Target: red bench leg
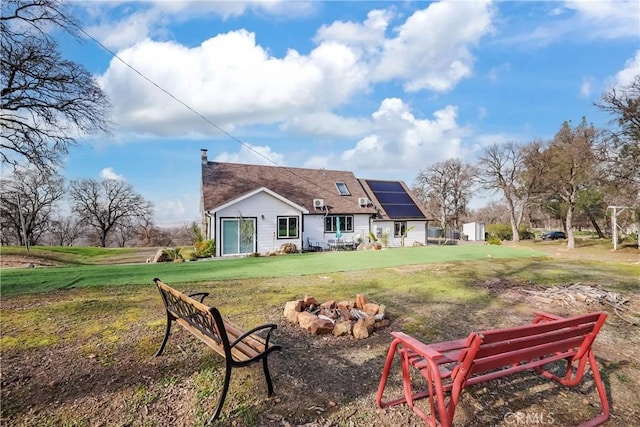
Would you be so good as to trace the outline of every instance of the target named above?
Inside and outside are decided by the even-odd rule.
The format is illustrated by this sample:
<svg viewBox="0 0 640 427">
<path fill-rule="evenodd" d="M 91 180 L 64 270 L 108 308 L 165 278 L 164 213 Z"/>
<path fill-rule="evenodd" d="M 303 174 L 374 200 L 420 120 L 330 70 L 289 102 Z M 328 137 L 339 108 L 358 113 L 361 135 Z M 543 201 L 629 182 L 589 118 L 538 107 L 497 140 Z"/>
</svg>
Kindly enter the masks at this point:
<svg viewBox="0 0 640 427">
<path fill-rule="evenodd" d="M 593 350 L 589 350 L 589 362 L 595 384 L 601 403 L 602 412 L 595 418 L 580 425 L 579 427 L 590 427 L 597 426 L 605 422 L 609 418 L 610 412 L 609 404 L 604 384 L 601 378 Z"/>
<path fill-rule="evenodd" d="M 571 359 L 566 360 L 567 364 L 567 369 L 565 377 L 559 377 L 539 367 L 535 370 L 545 377 L 553 380 L 563 385 L 571 387 L 578 385 L 582 380 L 587 361 L 589 362 L 597 393 L 600 399 L 602 412 L 598 416 L 593 419 L 579 425 L 579 427 L 591 427 L 600 425 L 606 421 L 610 415 L 610 408 L 604 384 L 601 378 L 593 350 L 589 349 L 585 355 L 579 361 L 574 373 Z"/>
<path fill-rule="evenodd" d="M 438 374 L 438 367 L 429 363 L 428 367 L 420 370 L 422 375 L 427 379 L 427 384 L 428 390 L 416 393 L 414 394 L 411 386 L 410 369 L 411 367 L 409 359 L 411 350 L 402 347 L 402 340 L 398 339 L 394 339 L 391 344 L 387 355 L 378 389 L 376 395 L 376 403 L 378 407 L 382 408 L 394 406 L 401 404 L 407 404 L 419 417 L 425 421 L 428 426 L 434 427 L 438 426 L 445 427 L 450 427 L 455 407 L 447 408 L 445 401 L 445 392 Z M 401 369 L 403 385 L 403 391 L 404 397 L 389 401 L 383 401 L 383 395 L 389 373 L 396 353 L 401 357 Z M 425 413 L 423 410 L 415 405 L 414 401 L 429 397 L 430 414 Z M 437 411 L 441 419 L 439 423 L 436 417 L 436 404 L 438 409 Z"/>
</svg>

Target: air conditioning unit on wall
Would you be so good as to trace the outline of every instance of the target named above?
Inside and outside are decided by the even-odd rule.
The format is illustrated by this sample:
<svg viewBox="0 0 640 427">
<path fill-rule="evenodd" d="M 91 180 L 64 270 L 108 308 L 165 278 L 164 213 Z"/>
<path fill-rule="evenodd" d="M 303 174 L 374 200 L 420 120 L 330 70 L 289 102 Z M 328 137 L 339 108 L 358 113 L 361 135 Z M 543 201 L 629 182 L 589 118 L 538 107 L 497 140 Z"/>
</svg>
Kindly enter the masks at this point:
<svg viewBox="0 0 640 427">
<path fill-rule="evenodd" d="M 367 197 L 359 197 L 358 200 L 359 206 L 364 207 L 368 206 L 370 202 Z"/>
<path fill-rule="evenodd" d="M 320 209 L 324 207 L 324 200 L 322 199 L 313 199 L 313 207 L 316 209 Z"/>
</svg>

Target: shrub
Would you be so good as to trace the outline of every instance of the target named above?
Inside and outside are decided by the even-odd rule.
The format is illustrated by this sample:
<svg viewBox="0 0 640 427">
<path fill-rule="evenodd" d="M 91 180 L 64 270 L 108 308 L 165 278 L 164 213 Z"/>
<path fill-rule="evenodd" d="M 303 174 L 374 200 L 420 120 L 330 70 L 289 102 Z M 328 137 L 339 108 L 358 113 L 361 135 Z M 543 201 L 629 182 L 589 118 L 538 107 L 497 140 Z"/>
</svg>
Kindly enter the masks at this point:
<svg viewBox="0 0 640 427">
<path fill-rule="evenodd" d="M 490 245 L 501 245 L 502 241 L 497 237 L 493 236 L 491 236 L 485 241 Z"/>
<path fill-rule="evenodd" d="M 164 255 L 163 260 L 175 262 L 184 262 L 184 259 L 181 252 L 182 252 L 182 248 L 166 248 L 162 250 L 163 254 Z"/>
<path fill-rule="evenodd" d="M 282 253 L 289 254 L 296 253 L 298 252 L 297 247 L 294 243 L 286 243 L 282 245 L 281 244 L 280 251 Z"/>
<path fill-rule="evenodd" d="M 513 234 L 510 224 L 499 223 L 501 224 L 490 224 L 486 226 L 486 230 L 489 234 L 489 238 L 495 237 L 503 241 L 509 241 L 513 240 Z M 521 240 L 531 239 L 535 239 L 535 234 L 531 232 L 525 227 L 518 228 L 519 234 Z"/>
<path fill-rule="evenodd" d="M 194 243 L 195 254 L 199 258 L 203 258 L 210 257 L 214 256 L 215 250 L 215 240 L 211 239 L 210 240 L 206 240 Z"/>
<path fill-rule="evenodd" d="M 513 234 L 512 235 L 511 225 L 509 224 L 497 223 L 499 224 L 487 224 L 486 229 L 489 235 L 489 239 L 494 238 L 505 241 L 512 240 Z"/>
<path fill-rule="evenodd" d="M 531 239 L 535 239 L 535 234 L 527 229 L 525 228 L 520 228 L 519 231 L 520 239 L 525 240 Z"/>
</svg>

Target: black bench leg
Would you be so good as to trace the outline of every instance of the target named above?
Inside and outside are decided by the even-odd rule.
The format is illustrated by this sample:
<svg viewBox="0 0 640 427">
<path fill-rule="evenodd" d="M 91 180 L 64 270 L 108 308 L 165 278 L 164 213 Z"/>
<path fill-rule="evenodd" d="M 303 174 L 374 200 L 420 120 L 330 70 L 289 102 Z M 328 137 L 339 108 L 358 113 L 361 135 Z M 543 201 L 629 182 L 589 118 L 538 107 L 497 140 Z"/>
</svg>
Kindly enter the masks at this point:
<svg viewBox="0 0 640 427">
<path fill-rule="evenodd" d="M 231 364 L 227 361 L 224 383 L 222 391 L 217 408 L 214 415 L 210 419 L 207 424 L 210 424 L 218 418 L 221 412 L 228 390 L 230 381 L 231 373 L 231 368 L 232 370 Z"/>
<path fill-rule="evenodd" d="M 274 393 L 273 387 L 270 375 L 267 361 L 267 357 L 266 356 L 263 360 L 263 368 L 267 384 L 268 392 L 268 396 L 271 397 Z"/>
<path fill-rule="evenodd" d="M 165 334 L 161 345 L 157 352 L 156 351 L 155 357 L 157 357 L 161 355 L 168 340 L 170 334 L 171 326 L 173 320 L 173 316 L 171 316 L 168 311 L 167 314 L 167 324 Z"/>
</svg>

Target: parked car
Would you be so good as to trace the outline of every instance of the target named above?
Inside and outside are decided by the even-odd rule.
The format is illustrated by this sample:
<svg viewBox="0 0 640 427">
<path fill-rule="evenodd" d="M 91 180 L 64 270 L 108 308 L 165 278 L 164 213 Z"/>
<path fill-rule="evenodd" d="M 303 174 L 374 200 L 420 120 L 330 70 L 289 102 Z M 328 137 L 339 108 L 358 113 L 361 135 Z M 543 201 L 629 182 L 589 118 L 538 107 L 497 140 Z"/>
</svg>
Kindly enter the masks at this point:
<svg viewBox="0 0 640 427">
<path fill-rule="evenodd" d="M 566 239 L 566 235 L 564 232 L 560 231 L 550 231 L 543 233 L 541 236 L 542 240 L 549 240 Z"/>
</svg>

